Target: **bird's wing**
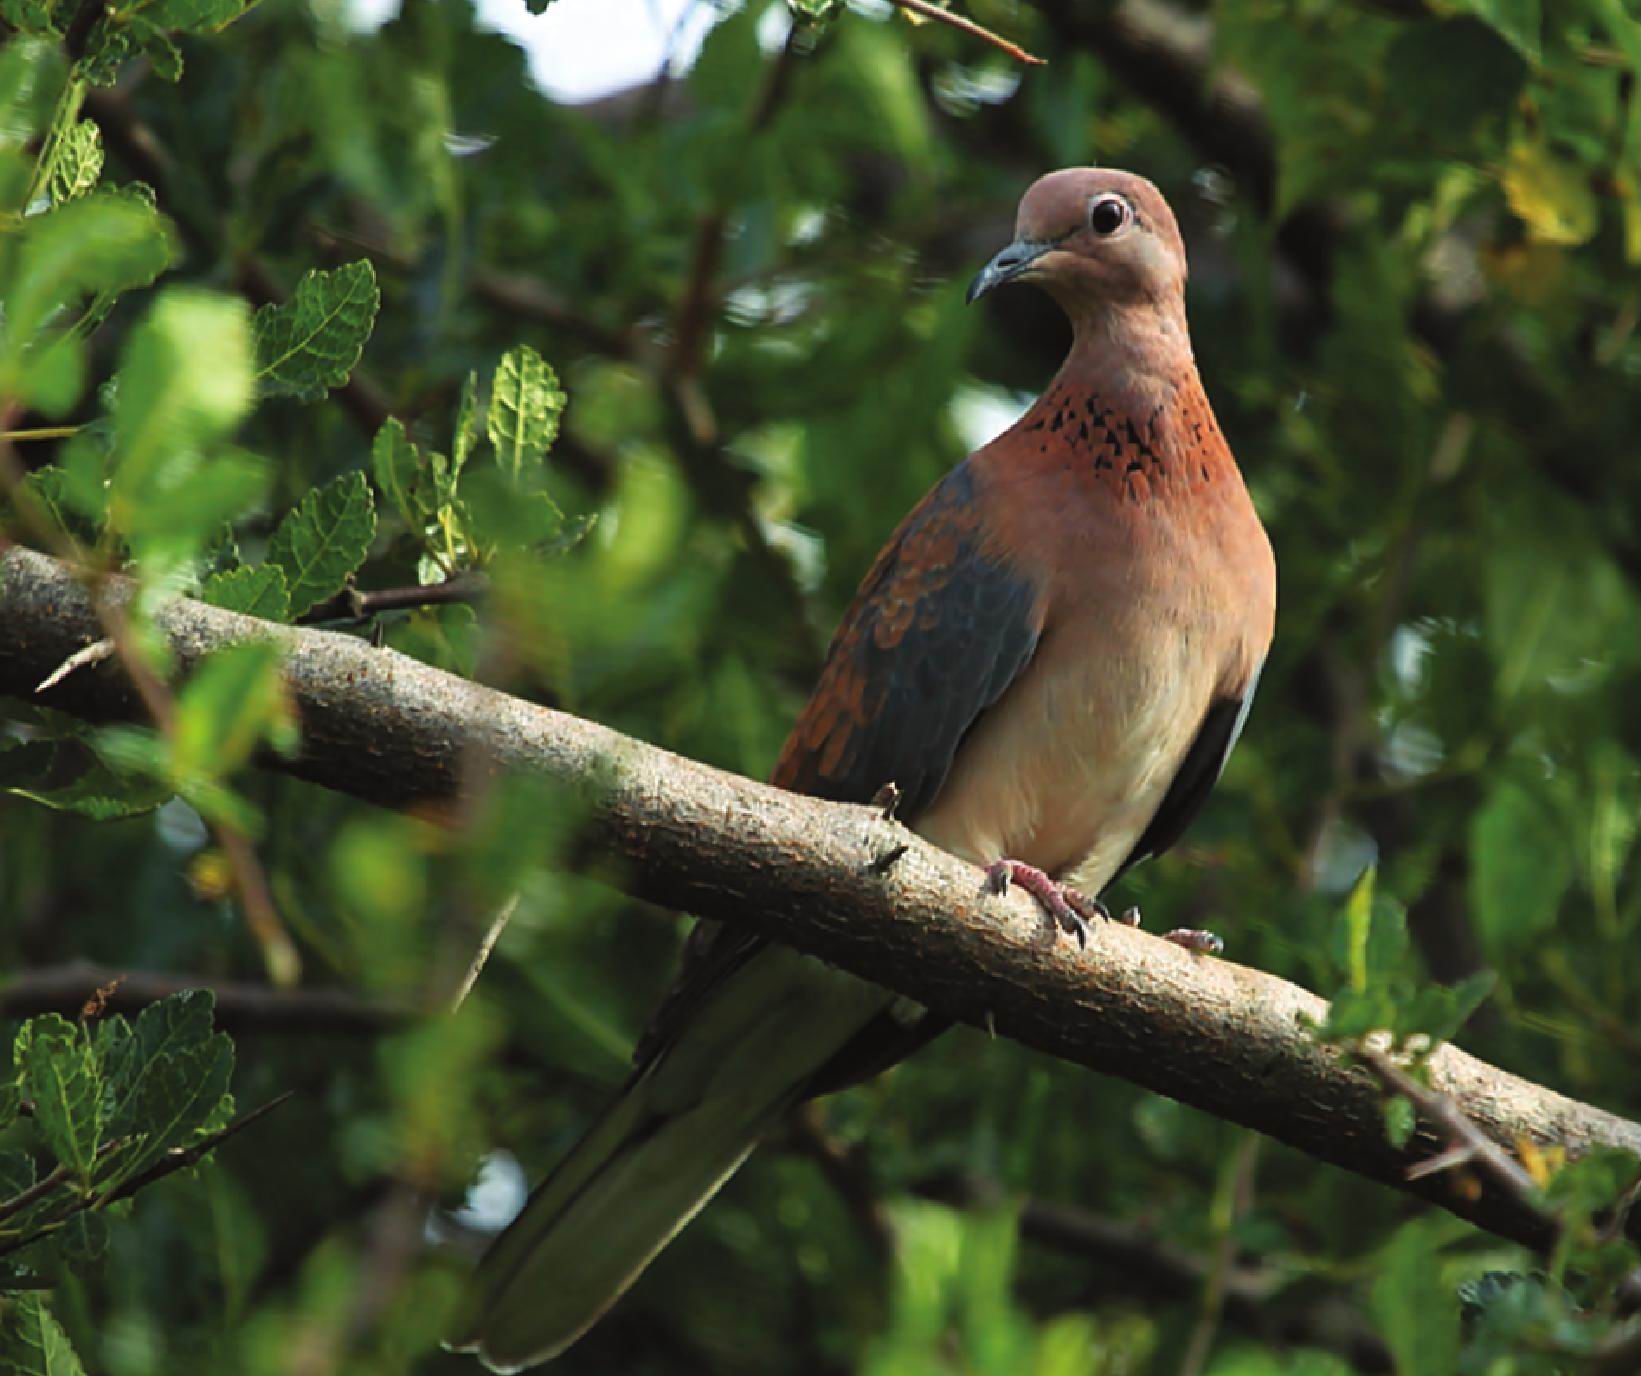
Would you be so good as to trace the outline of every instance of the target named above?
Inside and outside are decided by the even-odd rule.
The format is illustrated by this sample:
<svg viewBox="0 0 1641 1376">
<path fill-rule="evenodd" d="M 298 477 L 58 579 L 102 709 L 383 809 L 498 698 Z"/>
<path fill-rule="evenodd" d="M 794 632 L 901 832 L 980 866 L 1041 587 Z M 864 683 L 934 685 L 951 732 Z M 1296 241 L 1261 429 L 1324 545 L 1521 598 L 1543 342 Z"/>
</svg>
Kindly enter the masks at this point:
<svg viewBox="0 0 1641 1376">
<path fill-rule="evenodd" d="M 1143 861 L 1163 854 L 1176 843 L 1200 810 L 1218 780 L 1247 720 L 1263 665 L 1263 660 L 1255 666 L 1240 696 L 1223 696 L 1212 702 L 1197 733 L 1152 820 L 1112 879 L 1112 883 Z"/>
<path fill-rule="evenodd" d="M 1043 627 L 1038 586 L 988 549 L 978 477 L 967 462 L 950 472 L 906 518 L 869 571 L 835 635 L 815 691 L 787 741 L 771 779 L 780 787 L 836 801 L 869 802 L 889 782 L 899 789 L 898 815 L 911 823 L 939 792 L 965 735 L 1026 667 Z M 639 1041 L 634 1057 L 641 1066 L 663 1048 L 704 995 L 763 946 L 761 937 L 702 922 L 691 935 L 677 979 Z"/>
</svg>

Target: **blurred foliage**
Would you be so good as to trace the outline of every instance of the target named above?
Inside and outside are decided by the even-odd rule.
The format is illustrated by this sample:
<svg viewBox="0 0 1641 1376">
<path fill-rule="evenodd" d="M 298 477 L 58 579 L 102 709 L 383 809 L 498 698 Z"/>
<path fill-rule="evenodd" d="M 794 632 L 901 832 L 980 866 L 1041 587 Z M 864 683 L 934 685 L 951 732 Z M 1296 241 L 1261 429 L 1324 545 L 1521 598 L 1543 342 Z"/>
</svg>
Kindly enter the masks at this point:
<svg viewBox="0 0 1641 1376">
<path fill-rule="evenodd" d="M 1052 306 L 1023 290 L 965 311 L 962 284 L 1006 240 L 1018 192 L 1047 167 L 1096 160 L 1148 173 L 1178 208 L 1192 252 L 1191 314 L 1201 368 L 1279 552 L 1279 635 L 1243 745 L 1188 843 L 1126 884 L 1152 927 L 1214 926 L 1238 959 L 1342 997 L 1327 1034 L 1450 1035 L 1514 1071 L 1632 1117 L 1640 1115 L 1641 487 L 1635 400 L 1641 376 L 1641 29 L 1634 0 L 1224 0 L 1175 8 L 1158 0 L 975 0 L 968 12 L 1051 61 L 1027 71 L 975 39 L 874 4 L 722 2 L 690 70 L 573 107 L 532 85 L 522 51 L 460 4 L 409 0 L 380 28 L 334 0 L 0 1 L 0 423 L 8 537 L 138 574 L 143 591 L 111 648 L 158 683 L 163 728 L 93 728 L 18 702 L 0 727 L 0 1000 L 79 959 L 216 986 L 233 1053 L 198 996 L 121 1019 L 42 1015 L 17 1032 L 0 1102 L 0 1244 L 46 1229 L 0 1261 L 0 1371 L 385 1373 L 469 1370 L 435 1350 L 462 1262 L 506 1212 L 512 1152 L 535 1177 L 595 1113 L 670 966 L 679 932 L 578 868 L 577 816 L 527 779 L 488 782 L 444 821 L 385 814 L 246 765 L 296 742 L 274 649 L 248 646 L 171 689 L 145 617 L 178 591 L 271 620 L 329 624 L 752 776 L 768 771 L 848 594 L 897 519 L 960 454 L 1004 424 L 1049 377 L 1067 336 Z M 1576 1370 L 1615 1333 L 1614 1282 L 1634 1261 L 1603 1212 L 1635 1179 L 1631 1160 L 1529 1161 L 1564 1243 L 1544 1260 L 1166 1100 L 958 1031 L 886 1079 L 839 1096 L 757 1157 L 560 1368 L 570 1372 L 1209 1373 L 1213 1376 L 1524 1375 Z M 204 1164 L 108 1202 L 110 1190 L 226 1123 L 229 1058 L 242 1103 L 298 1094 Z M 296 981 L 396 1014 L 352 1027 L 253 1018 L 235 1000 Z M 440 1015 L 493 914 L 517 899 L 501 948 L 457 1018 Z"/>
</svg>

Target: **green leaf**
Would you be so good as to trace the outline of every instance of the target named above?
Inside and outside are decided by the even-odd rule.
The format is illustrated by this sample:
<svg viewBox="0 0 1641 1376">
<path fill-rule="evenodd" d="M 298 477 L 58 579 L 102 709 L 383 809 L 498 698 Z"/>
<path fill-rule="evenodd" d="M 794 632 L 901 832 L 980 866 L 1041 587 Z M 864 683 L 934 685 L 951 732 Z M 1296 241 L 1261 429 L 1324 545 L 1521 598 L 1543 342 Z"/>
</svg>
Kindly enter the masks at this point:
<svg viewBox="0 0 1641 1376">
<path fill-rule="evenodd" d="M 93 121 L 83 120 L 73 125 L 58 146 L 47 182 L 48 192 L 53 203 L 59 205 L 86 195 L 95 189 L 103 168 L 104 156 L 99 128 Z"/>
<path fill-rule="evenodd" d="M 0 754 L 0 790 L 44 806 L 102 821 L 128 817 L 151 811 L 173 796 L 169 784 L 148 772 L 120 769 L 96 751 L 97 735 L 89 731 L 75 744 L 37 740 L 25 748 Z M 67 768 L 64 763 L 65 751 L 77 752 Z"/>
<path fill-rule="evenodd" d="M 1368 952 L 1372 923 L 1372 913 L 1376 871 L 1370 866 L 1359 878 L 1348 897 L 1344 912 L 1344 916 L 1348 937 L 1348 960 L 1350 988 L 1359 992 L 1367 990 L 1369 971 Z"/>
<path fill-rule="evenodd" d="M 1571 839 L 1565 834 L 1559 817 L 1546 799 L 1508 778 L 1497 782 L 1470 824 L 1470 897 L 1477 929 L 1490 959 L 1499 960 L 1512 955 L 1554 926 L 1562 899 L 1572 882 Z"/>
<path fill-rule="evenodd" d="M 1539 242 L 1573 248 L 1589 241 L 1600 227 L 1600 208 L 1587 171 L 1581 164 L 1555 153 L 1541 137 L 1522 137 L 1512 144 L 1504 171 L 1503 186 L 1511 209 L 1526 226 L 1530 237 Z"/>
<path fill-rule="evenodd" d="M 128 12 L 121 14 L 107 14 L 93 27 L 82 56 L 75 66 L 76 75 L 92 84 L 105 86 L 114 84 L 124 63 L 139 56 L 146 57 L 155 75 L 173 83 L 180 78 L 183 67 L 181 53 L 164 30 L 144 15 Z"/>
<path fill-rule="evenodd" d="M 1469 12 L 1490 26 L 1532 63 L 1537 64 L 1541 55 L 1541 36 L 1543 24 L 1540 0 L 1458 0 L 1458 7 Z"/>
<path fill-rule="evenodd" d="M 206 580 L 200 592 L 201 600 L 224 609 L 271 621 L 286 622 L 291 620 L 290 594 L 283 569 L 274 563 L 254 567 L 244 567 L 216 573 Z"/>
<path fill-rule="evenodd" d="M 478 438 L 478 391 L 479 381 L 477 372 L 469 371 L 464 381 L 457 410 L 452 441 L 451 468 L 453 474 L 459 474 L 470 456 Z"/>
<path fill-rule="evenodd" d="M 1378 1277 L 1373 1285 L 1371 1307 L 1379 1329 L 1394 1357 L 1397 1376 L 1452 1376 L 1459 1368 L 1459 1309 L 1450 1289 L 1439 1283 L 1440 1249 L 1446 1227 L 1441 1220 L 1423 1219 L 1401 1226 L 1384 1253 Z"/>
<path fill-rule="evenodd" d="M 0 1150 L 0 1203 L 7 1202 L 28 1189 L 37 1181 L 33 1160 L 28 1152 L 19 1150 Z M 0 1126 L 10 1122 L 10 1117 L 2 1117 Z M 12 1103 L 15 1112 L 16 1097 L 14 1092 Z"/>
<path fill-rule="evenodd" d="M 294 716 L 283 686 L 281 671 L 284 651 L 272 640 L 254 640 L 216 651 L 200 665 L 177 696 L 174 723 L 170 736 L 171 770 L 180 787 L 225 777 L 240 767 L 265 740 L 280 751 L 295 746 Z"/>
<path fill-rule="evenodd" d="M 12 1056 L 21 1074 L 23 1093 L 35 1103 L 34 1122 L 57 1160 L 89 1184 L 102 1130 L 102 1086 L 93 1049 L 81 1030 L 56 1014 L 46 1014 L 28 1021 L 17 1034 Z"/>
<path fill-rule="evenodd" d="M 0 0 L 0 17 L 14 28 L 26 33 L 56 35 L 61 33 L 63 21 L 62 11 L 67 8 L 71 13 L 72 7 L 59 0 Z"/>
<path fill-rule="evenodd" d="M 486 423 L 487 432 L 503 470 L 517 481 L 528 467 L 539 465 L 556 436 L 565 398 L 549 365 L 529 346 L 520 346 L 504 354 L 495 375 Z"/>
<path fill-rule="evenodd" d="M 1387 1100 L 1383 1107 L 1387 1138 L 1393 1147 L 1399 1150 L 1405 1147 L 1412 1138 L 1417 1125 L 1415 1111 L 1410 1101 L 1402 1095 L 1396 1095 Z"/>
<path fill-rule="evenodd" d="M 9 1376 L 84 1376 L 84 1369 L 63 1330 L 49 1310 L 42 1294 L 25 1292 L 10 1298 L 0 1298 L 0 1371 Z"/>
<path fill-rule="evenodd" d="M 305 401 L 319 400 L 328 390 L 344 383 L 361 355 L 373 327 L 380 300 L 374 269 L 366 259 L 330 271 L 312 270 L 304 276 L 288 304 L 264 306 L 257 311 L 253 325 L 257 363 L 256 380 L 264 396 L 290 396 Z"/>
<path fill-rule="evenodd" d="M 221 1117 L 222 1101 L 228 1094 L 234 1059 L 232 1044 L 225 1034 L 212 1030 L 214 999 L 208 990 L 188 990 L 149 1005 L 130 1026 L 109 1030 L 112 1019 L 98 1026 L 97 1039 L 109 1087 L 109 1135 L 134 1138 L 136 1146 L 120 1156 L 119 1175 L 124 1180 L 144 1170 L 167 1151 L 193 1141 Z"/>
<path fill-rule="evenodd" d="M 376 518 L 370 490 L 362 471 L 345 474 L 306 496 L 280 523 L 268 548 L 268 562 L 283 569 L 289 592 L 291 617 L 298 617 L 317 603 L 341 590 L 349 576 L 364 562 L 375 534 Z"/>
<path fill-rule="evenodd" d="M 378 488 L 409 525 L 417 529 L 430 514 L 418 495 L 422 481 L 423 462 L 419 450 L 409 438 L 402 423 L 395 418 L 389 418 L 379 429 L 372 443 L 372 471 Z"/>
<path fill-rule="evenodd" d="M 249 7 L 245 0 L 159 0 L 145 15 L 155 26 L 165 29 L 197 32 L 221 29 L 240 16 Z"/>
<path fill-rule="evenodd" d="M 124 347 L 113 415 L 115 458 L 110 495 L 110 523 L 129 540 L 139 561 L 153 563 L 156 573 L 194 558 L 223 523 L 257 503 L 267 488 L 267 468 L 258 458 L 238 452 L 211 453 L 247 413 L 253 397 L 249 324 L 243 305 L 233 299 L 182 287 L 164 291 Z"/>
<path fill-rule="evenodd" d="M 149 208 L 128 197 L 100 193 L 87 196 L 25 222 L 15 268 L 5 289 L 4 333 L 0 335 L 0 387 L 17 388 L 31 385 L 24 365 L 31 350 L 37 357 L 42 348 L 38 335 L 50 324 L 67 324 L 60 315 L 70 303 L 89 295 L 108 296 L 151 282 L 170 262 L 172 243 L 162 220 Z"/>
</svg>

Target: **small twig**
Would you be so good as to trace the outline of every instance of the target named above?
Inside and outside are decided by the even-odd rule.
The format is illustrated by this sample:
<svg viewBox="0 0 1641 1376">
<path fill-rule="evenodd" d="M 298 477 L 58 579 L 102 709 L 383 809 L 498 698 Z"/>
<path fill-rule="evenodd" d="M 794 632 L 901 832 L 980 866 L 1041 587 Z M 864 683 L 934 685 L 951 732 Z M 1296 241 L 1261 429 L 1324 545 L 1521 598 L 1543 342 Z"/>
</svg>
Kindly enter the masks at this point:
<svg viewBox="0 0 1641 1376">
<path fill-rule="evenodd" d="M 360 590 L 350 586 L 328 600 L 316 605 L 300 618 L 302 625 L 341 620 L 364 620 L 379 613 L 429 606 L 479 603 L 489 593 L 489 581 L 483 573 L 472 571 L 457 574 L 439 583 L 374 590 Z"/>
<path fill-rule="evenodd" d="M 1477 1127 L 1463 1111 L 1447 1097 L 1424 1086 L 1396 1064 L 1386 1052 L 1364 1045 L 1355 1052 L 1389 1090 L 1409 1100 L 1419 1112 L 1449 1138 L 1452 1147 L 1437 1157 L 1410 1166 L 1405 1173 L 1411 1181 L 1436 1169 L 1474 1163 L 1524 1209 L 1541 1217 L 1554 1231 L 1560 1231 L 1560 1221 L 1545 1209 L 1538 1184 L 1527 1170 Z M 1434 1167 L 1433 1162 L 1443 1162 L 1443 1167 Z"/>
<path fill-rule="evenodd" d="M 43 441 L 70 438 L 77 434 L 82 427 L 78 425 L 63 425 L 13 430 L 9 430 L 0 435 L 0 439 L 8 443 Z"/>
<path fill-rule="evenodd" d="M 213 1134 L 189 1147 L 173 1151 L 149 1168 L 130 1178 L 96 1200 L 95 1207 L 100 1208 L 129 1196 L 165 1177 L 195 1165 L 206 1155 L 294 1097 L 295 1090 L 286 1090 L 255 1109 L 248 1112 Z"/>
<path fill-rule="evenodd" d="M 68 1166 L 60 1164 L 56 1169 L 10 1200 L 0 1205 L 0 1224 L 22 1212 L 66 1182 L 72 1173 Z"/>
<path fill-rule="evenodd" d="M 1018 45 L 966 17 L 926 0 L 890 0 L 897 7 L 922 18 L 943 23 L 993 46 L 1023 64 L 1033 66 L 1047 66 L 1046 60 L 1033 55 Z"/>
<path fill-rule="evenodd" d="M 887 874 L 910 850 L 910 843 L 898 843 L 874 858 L 869 864 L 869 869 L 875 874 Z"/>
<path fill-rule="evenodd" d="M 115 643 L 111 638 L 105 637 L 94 642 L 67 658 L 49 675 L 36 686 L 35 693 L 43 693 L 59 684 L 77 669 L 103 662 L 115 654 Z"/>
<path fill-rule="evenodd" d="M 501 935 L 517 908 L 521 896 L 516 892 L 501 905 L 485 933 L 470 964 L 450 999 L 449 1010 L 452 1014 L 460 1009 L 476 983 Z"/>
</svg>

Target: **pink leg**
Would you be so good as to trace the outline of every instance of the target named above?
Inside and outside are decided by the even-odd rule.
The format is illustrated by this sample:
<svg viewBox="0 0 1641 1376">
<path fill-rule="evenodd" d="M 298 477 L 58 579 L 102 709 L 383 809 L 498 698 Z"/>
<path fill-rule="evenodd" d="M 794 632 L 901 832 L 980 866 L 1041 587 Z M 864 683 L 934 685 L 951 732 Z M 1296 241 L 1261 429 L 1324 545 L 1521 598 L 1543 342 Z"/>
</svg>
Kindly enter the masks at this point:
<svg viewBox="0 0 1641 1376">
<path fill-rule="evenodd" d="M 1041 869 L 1017 860 L 1003 858 L 988 866 L 985 872 L 987 888 L 994 893 L 1006 893 L 1012 884 L 1017 884 L 1034 898 L 1059 927 L 1076 937 L 1080 947 L 1086 948 L 1090 923 L 1096 920 L 1113 921 L 1110 912 L 1099 899 L 1090 897 L 1067 885 L 1061 884 Z"/>
</svg>

